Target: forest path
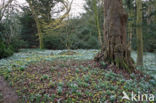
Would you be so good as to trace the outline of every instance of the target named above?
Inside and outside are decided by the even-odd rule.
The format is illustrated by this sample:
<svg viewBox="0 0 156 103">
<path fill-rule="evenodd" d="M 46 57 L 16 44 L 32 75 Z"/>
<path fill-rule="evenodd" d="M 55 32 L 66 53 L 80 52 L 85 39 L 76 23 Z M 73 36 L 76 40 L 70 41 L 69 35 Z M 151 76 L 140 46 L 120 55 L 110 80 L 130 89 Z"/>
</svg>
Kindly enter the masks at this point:
<svg viewBox="0 0 156 103">
<path fill-rule="evenodd" d="M 8 84 L 4 79 L 4 78 L 0 76 L 0 103 L 18 103 L 18 97 L 16 93 Z"/>
</svg>

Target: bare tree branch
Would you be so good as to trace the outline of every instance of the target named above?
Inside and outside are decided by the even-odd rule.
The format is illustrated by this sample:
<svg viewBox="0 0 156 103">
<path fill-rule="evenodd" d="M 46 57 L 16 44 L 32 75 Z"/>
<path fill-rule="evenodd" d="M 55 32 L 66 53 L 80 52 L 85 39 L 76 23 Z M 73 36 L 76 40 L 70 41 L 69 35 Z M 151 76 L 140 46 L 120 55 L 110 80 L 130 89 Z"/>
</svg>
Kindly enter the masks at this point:
<svg viewBox="0 0 156 103">
<path fill-rule="evenodd" d="M 65 11 L 66 9 L 66 11 L 62 16 L 58 18 L 54 21 L 53 21 L 47 26 L 45 27 L 49 28 L 53 29 L 53 30 L 63 26 L 62 24 L 64 23 L 61 24 L 61 23 L 65 18 L 69 16 L 69 12 L 71 11 L 71 7 L 73 2 L 73 0 L 69 3 L 69 1 L 67 0 L 61 3 L 63 4 Z"/>
<path fill-rule="evenodd" d="M 14 0 L 9 0 L 6 2 L 5 3 L 6 0 L 1 0 L 2 4 L 0 4 L 0 22 L 3 17 L 7 8 L 13 1 Z"/>
</svg>

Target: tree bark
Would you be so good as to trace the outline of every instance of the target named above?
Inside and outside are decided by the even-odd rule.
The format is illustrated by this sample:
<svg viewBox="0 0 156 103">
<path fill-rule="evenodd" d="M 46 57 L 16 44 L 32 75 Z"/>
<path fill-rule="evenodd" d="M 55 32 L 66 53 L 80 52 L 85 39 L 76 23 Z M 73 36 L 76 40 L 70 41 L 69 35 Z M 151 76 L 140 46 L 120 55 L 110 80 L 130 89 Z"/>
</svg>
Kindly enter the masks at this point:
<svg viewBox="0 0 156 103">
<path fill-rule="evenodd" d="M 128 46 L 126 34 L 126 25 L 128 17 L 124 10 L 122 3 L 122 0 L 104 0 L 104 41 L 101 52 L 95 57 L 95 60 L 100 63 L 103 62 L 107 63 L 108 64 L 112 64 L 121 69 L 125 69 L 126 71 L 130 72 L 134 71 L 135 65 L 134 67 L 134 62 L 130 55 L 130 50 L 129 52 Z"/>
<path fill-rule="evenodd" d="M 142 1 L 140 0 L 136 0 L 137 10 L 137 22 L 136 20 L 137 27 L 136 31 L 137 37 L 137 65 L 138 65 L 142 66 L 143 64 L 143 43 L 142 28 Z"/>
</svg>

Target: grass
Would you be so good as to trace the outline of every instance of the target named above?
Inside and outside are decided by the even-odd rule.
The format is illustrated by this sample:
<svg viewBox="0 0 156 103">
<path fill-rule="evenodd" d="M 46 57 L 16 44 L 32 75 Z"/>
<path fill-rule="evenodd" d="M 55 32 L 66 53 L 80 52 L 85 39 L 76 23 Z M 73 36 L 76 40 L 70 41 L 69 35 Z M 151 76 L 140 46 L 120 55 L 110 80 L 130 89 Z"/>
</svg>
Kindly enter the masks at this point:
<svg viewBox="0 0 156 103">
<path fill-rule="evenodd" d="M 114 73 L 113 71 L 100 69 L 95 66 L 91 60 L 95 55 L 99 51 L 95 50 L 75 50 L 73 55 L 64 55 L 64 51 L 38 50 L 22 50 L 22 51 L 7 59 L 0 60 L 0 75 L 4 76 L 7 81 L 9 82 L 10 86 L 14 87 L 16 91 L 20 98 L 20 102 L 43 103 L 51 103 L 49 102 L 56 103 L 60 102 L 67 103 L 105 103 L 103 102 L 112 103 L 110 102 L 116 103 L 120 103 L 127 102 L 122 100 L 122 92 L 124 91 L 130 94 L 132 91 L 136 93 L 140 91 L 144 93 L 149 93 L 156 94 L 156 78 L 154 78 L 155 74 L 148 72 L 142 78 L 138 79 L 141 76 L 138 74 L 130 74 L 130 78 L 125 78 L 123 75 Z M 146 71 L 150 71 L 150 66 L 156 67 L 156 63 L 154 63 L 154 59 L 153 54 L 146 53 L 145 58 L 145 67 L 143 68 L 138 68 Z M 146 79 L 147 74 L 150 74 L 151 78 Z M 133 51 L 132 56 L 134 58 L 136 58 L 136 55 Z M 149 68 L 144 69 L 146 66 Z"/>
</svg>

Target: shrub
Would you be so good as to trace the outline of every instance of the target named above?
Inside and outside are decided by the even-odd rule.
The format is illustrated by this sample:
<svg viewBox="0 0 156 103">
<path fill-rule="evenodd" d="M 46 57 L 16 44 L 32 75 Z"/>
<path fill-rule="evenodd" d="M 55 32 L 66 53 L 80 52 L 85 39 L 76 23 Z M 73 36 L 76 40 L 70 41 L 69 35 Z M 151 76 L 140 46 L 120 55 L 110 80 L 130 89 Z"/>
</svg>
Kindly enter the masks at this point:
<svg viewBox="0 0 156 103">
<path fill-rule="evenodd" d="M 28 43 L 25 41 L 18 38 L 14 38 L 11 43 L 12 47 L 13 47 L 12 50 L 16 52 L 21 48 L 27 48 L 28 47 Z"/>
<path fill-rule="evenodd" d="M 44 37 L 44 47 L 47 49 L 55 49 L 53 50 L 60 49 L 65 49 L 65 46 L 61 39 L 61 36 L 59 35 L 54 35 L 50 34 L 45 36 Z"/>
<path fill-rule="evenodd" d="M 11 46 L 7 46 L 1 39 L 0 41 L 0 59 L 3 58 L 5 58 L 9 56 L 13 55 L 14 51 L 13 52 L 13 47 Z"/>
</svg>

